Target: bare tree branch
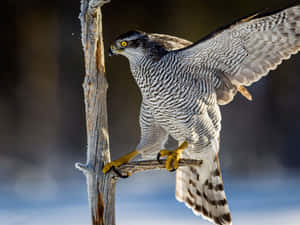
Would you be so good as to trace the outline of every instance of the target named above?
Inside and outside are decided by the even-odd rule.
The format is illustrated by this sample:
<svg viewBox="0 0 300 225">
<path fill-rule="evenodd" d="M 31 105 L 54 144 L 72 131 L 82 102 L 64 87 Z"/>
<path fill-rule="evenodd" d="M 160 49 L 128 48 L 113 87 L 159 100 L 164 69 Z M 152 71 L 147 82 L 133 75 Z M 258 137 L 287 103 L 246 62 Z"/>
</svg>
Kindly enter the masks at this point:
<svg viewBox="0 0 300 225">
<path fill-rule="evenodd" d="M 124 164 L 117 168 L 116 170 L 123 176 L 131 175 L 132 173 L 141 172 L 148 170 L 154 170 L 161 169 L 165 169 L 165 165 L 166 161 L 165 159 L 163 160 L 159 160 L 162 162 L 161 163 L 156 160 L 149 160 L 132 162 L 127 164 Z M 180 159 L 178 163 L 179 168 L 180 167 L 187 166 L 200 166 L 203 162 L 202 160 L 184 159 Z"/>
</svg>

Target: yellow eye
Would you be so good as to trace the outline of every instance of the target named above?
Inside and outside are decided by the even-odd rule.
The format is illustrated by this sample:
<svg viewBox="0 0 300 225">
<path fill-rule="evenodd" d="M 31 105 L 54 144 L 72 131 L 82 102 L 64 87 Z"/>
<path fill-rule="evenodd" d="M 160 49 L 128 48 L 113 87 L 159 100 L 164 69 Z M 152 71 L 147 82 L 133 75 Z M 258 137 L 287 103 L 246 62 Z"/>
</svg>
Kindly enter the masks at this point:
<svg viewBox="0 0 300 225">
<path fill-rule="evenodd" d="M 127 42 L 126 41 L 122 41 L 121 44 L 122 47 L 126 47 L 127 46 Z"/>
</svg>

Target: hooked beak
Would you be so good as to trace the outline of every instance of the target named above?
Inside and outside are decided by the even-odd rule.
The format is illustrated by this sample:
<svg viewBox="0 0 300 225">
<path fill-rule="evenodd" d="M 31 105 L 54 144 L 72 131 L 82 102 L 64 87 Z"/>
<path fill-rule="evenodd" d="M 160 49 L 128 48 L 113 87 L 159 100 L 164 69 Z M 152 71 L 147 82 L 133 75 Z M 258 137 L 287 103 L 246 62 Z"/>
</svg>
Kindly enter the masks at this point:
<svg viewBox="0 0 300 225">
<path fill-rule="evenodd" d="M 118 51 L 116 47 L 113 45 L 111 45 L 109 49 L 109 56 L 117 55 Z"/>
</svg>

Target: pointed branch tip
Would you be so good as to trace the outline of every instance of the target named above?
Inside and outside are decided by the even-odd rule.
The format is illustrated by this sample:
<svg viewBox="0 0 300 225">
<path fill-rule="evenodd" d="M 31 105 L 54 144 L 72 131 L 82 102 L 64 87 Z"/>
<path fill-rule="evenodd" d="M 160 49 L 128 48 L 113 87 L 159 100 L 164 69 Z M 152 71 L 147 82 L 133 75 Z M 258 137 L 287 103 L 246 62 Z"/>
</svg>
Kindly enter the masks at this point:
<svg viewBox="0 0 300 225">
<path fill-rule="evenodd" d="M 87 173 L 91 173 L 92 171 L 92 170 L 89 166 L 88 164 L 76 163 L 75 164 L 75 168 L 76 168 L 85 174 Z"/>
<path fill-rule="evenodd" d="M 111 0 L 91 0 L 89 3 L 89 7 L 90 9 L 94 9 L 100 7 L 101 7 L 105 4 L 109 3 Z"/>
</svg>

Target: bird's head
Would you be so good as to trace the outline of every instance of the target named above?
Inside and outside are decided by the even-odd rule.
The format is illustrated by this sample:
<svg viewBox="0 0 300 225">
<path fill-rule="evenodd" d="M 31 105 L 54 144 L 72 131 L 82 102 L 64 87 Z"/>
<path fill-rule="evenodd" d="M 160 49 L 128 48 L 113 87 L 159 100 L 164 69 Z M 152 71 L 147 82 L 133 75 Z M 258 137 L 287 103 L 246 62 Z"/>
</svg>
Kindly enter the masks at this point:
<svg viewBox="0 0 300 225">
<path fill-rule="evenodd" d="M 140 31 L 130 31 L 128 32 L 123 34 L 118 37 L 110 47 L 109 52 L 109 56 L 116 55 L 121 55 L 126 57 L 130 60 L 138 59 L 139 58 L 143 56 L 150 56 L 156 58 L 160 57 L 167 52 L 167 51 L 162 44 L 156 41 L 152 36 L 153 35 Z"/>
<path fill-rule="evenodd" d="M 140 55 L 144 55 L 145 48 L 145 44 L 148 40 L 147 34 L 143 32 L 137 31 L 130 31 L 128 32 L 123 34 L 118 37 L 110 47 L 109 52 L 109 56 L 116 55 L 122 55 L 130 59 L 132 57 L 136 57 Z"/>
<path fill-rule="evenodd" d="M 192 42 L 186 40 L 181 38 L 169 35 L 163 34 L 157 34 L 153 33 L 149 34 L 141 31 L 130 31 L 123 34 L 118 37 L 110 47 L 109 51 L 109 55 L 122 55 L 126 57 L 130 60 L 138 59 L 143 56 L 149 57 L 154 60 L 159 60 L 163 56 L 170 51 L 175 50 L 186 47 L 192 44 Z"/>
</svg>

